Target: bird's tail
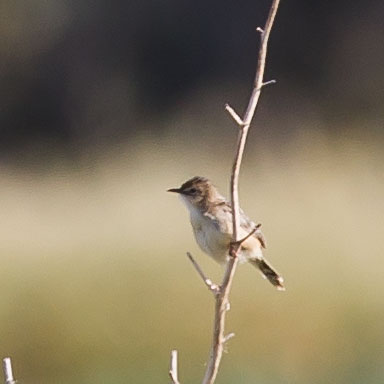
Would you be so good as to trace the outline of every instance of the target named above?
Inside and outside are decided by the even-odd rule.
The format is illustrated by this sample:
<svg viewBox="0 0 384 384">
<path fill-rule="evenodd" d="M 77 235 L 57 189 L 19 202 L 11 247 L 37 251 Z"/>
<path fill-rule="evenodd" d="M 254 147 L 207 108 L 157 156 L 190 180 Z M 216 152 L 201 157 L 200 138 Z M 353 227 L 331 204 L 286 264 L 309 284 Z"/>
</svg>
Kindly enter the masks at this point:
<svg viewBox="0 0 384 384">
<path fill-rule="evenodd" d="M 249 260 L 251 264 L 257 267 L 261 272 L 263 276 L 269 280 L 271 284 L 275 286 L 278 290 L 285 290 L 285 288 L 283 284 L 284 280 L 283 278 L 265 259 L 261 258 L 257 258 Z"/>
</svg>

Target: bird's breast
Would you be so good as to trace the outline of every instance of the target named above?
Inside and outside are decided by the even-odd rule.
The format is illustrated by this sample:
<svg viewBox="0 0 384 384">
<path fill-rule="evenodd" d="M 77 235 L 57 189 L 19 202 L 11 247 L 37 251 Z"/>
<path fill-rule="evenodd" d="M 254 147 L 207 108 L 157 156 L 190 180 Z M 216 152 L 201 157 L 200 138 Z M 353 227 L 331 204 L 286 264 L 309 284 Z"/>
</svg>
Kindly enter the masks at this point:
<svg viewBox="0 0 384 384">
<path fill-rule="evenodd" d="M 230 241 L 230 237 L 228 234 L 222 233 L 215 222 L 210 218 L 205 216 L 199 212 L 191 212 L 191 222 L 196 240 L 201 249 L 206 253 L 215 259 L 218 263 L 225 263 L 227 259 L 228 250 Z"/>
</svg>

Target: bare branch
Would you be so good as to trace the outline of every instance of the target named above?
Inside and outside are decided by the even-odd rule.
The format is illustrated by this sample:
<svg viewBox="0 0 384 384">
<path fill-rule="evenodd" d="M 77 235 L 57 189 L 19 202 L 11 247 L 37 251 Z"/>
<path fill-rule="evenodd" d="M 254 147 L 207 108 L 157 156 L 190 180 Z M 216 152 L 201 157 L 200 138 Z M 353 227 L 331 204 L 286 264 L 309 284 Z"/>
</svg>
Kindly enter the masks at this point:
<svg viewBox="0 0 384 384">
<path fill-rule="evenodd" d="M 229 296 L 238 261 L 237 253 L 241 243 L 245 241 L 259 229 L 260 224 L 255 227 L 245 238 L 239 240 L 240 218 L 238 187 L 240 169 L 249 128 L 254 115 L 262 88 L 266 85 L 275 83 L 275 80 L 263 82 L 264 75 L 268 41 L 280 0 L 273 0 L 264 29 L 258 27 L 257 30 L 260 34 L 260 45 L 256 73 L 252 91 L 244 117 L 242 118 L 227 104 L 225 108 L 234 120 L 240 127 L 239 131 L 235 157 L 232 168 L 230 184 L 233 228 L 232 241 L 229 248 L 229 256 L 222 282 L 220 286 L 213 284 L 211 280 L 207 278 L 202 270 L 189 252 L 187 254 L 199 275 L 210 290 L 215 293 L 215 307 L 214 324 L 212 342 L 210 354 L 202 384 L 213 384 L 216 378 L 221 360 L 225 343 L 235 335 L 233 333 L 224 336 L 226 314 L 230 307 Z M 171 368 L 169 373 L 173 384 L 179 384 L 177 373 L 177 352 L 172 350 L 171 361 Z"/>
<path fill-rule="evenodd" d="M 3 368 L 4 380 L 5 384 L 15 384 L 16 382 L 13 377 L 12 367 L 11 363 L 11 359 L 8 357 L 7 357 L 3 359 Z"/>
<path fill-rule="evenodd" d="M 172 350 L 171 353 L 171 358 L 169 374 L 172 381 L 172 384 L 180 384 L 179 380 L 178 379 L 178 355 L 177 350 Z"/>
<path fill-rule="evenodd" d="M 207 287 L 215 294 L 219 294 L 220 290 L 220 288 L 217 284 L 213 283 L 211 279 L 207 278 L 201 268 L 195 260 L 191 254 L 192 253 L 187 252 L 187 255 L 190 260 L 198 273 L 203 280 Z"/>
<path fill-rule="evenodd" d="M 232 169 L 231 186 L 231 199 L 233 210 L 233 241 L 238 241 L 239 217 L 239 207 L 238 184 L 240 168 L 244 151 L 246 141 L 250 124 L 254 115 L 260 94 L 263 83 L 263 79 L 265 67 L 268 41 L 270 33 L 275 17 L 280 0 L 273 0 L 265 27 L 262 34 L 257 67 L 254 83 L 254 87 L 243 119 L 242 119 L 245 125 L 239 133 L 237 151 Z"/>
<path fill-rule="evenodd" d="M 254 115 L 262 87 L 266 60 L 267 46 L 270 34 L 280 0 L 272 0 L 272 4 L 269 13 L 264 29 L 259 28 L 257 29 L 261 34 L 261 41 L 254 85 L 246 111 L 243 119 L 236 118 L 234 114 L 229 111 L 235 121 L 242 123 L 239 132 L 236 153 L 232 169 L 231 178 L 231 198 L 233 221 L 233 232 L 232 243 L 239 242 L 239 219 L 240 215 L 238 187 L 240 169 L 249 128 Z M 229 301 L 229 295 L 233 279 L 238 262 L 238 258 L 236 252 L 231 252 L 230 256 L 223 279 L 220 292 L 216 297 L 214 325 L 214 330 L 210 356 L 203 381 L 203 384 L 213 384 L 216 378 L 222 356 L 225 339 L 224 333 L 225 317 Z"/>
</svg>

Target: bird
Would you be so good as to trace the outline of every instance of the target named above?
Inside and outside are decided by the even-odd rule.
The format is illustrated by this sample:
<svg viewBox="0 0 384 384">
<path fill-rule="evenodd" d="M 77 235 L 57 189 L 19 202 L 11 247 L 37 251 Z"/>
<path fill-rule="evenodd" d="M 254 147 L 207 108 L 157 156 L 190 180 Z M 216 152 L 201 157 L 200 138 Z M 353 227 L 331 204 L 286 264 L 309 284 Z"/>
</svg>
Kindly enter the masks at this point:
<svg viewBox="0 0 384 384">
<path fill-rule="evenodd" d="M 179 188 L 171 188 L 166 191 L 179 194 L 183 202 L 189 210 L 190 220 L 195 238 L 197 243 L 203 252 L 207 254 L 220 264 L 226 264 L 229 258 L 230 249 L 233 239 L 232 209 L 231 205 L 212 183 L 210 180 L 204 177 L 196 176 L 184 182 Z M 260 228 L 260 225 L 257 225 L 246 216 L 244 212 L 240 209 L 239 231 L 238 236 L 240 239 L 247 238 L 241 245 L 239 251 L 237 252 L 240 262 L 247 262 L 259 269 L 262 275 L 274 286 L 279 290 L 285 290 L 284 279 L 263 256 L 263 251 L 266 247 L 266 240 Z M 246 238 L 251 232 L 252 235 Z"/>
</svg>

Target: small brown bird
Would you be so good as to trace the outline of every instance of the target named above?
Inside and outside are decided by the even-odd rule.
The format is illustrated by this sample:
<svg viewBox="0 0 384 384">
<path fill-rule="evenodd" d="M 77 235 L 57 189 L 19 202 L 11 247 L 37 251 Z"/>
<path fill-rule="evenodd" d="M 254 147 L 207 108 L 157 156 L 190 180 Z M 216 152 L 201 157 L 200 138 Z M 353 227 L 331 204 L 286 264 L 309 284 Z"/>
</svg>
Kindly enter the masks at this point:
<svg viewBox="0 0 384 384">
<path fill-rule="evenodd" d="M 228 261 L 228 255 L 233 233 L 232 220 L 232 211 L 231 204 L 221 195 L 213 184 L 208 179 L 201 177 L 195 177 L 182 184 L 180 188 L 172 188 L 167 191 L 180 194 L 182 200 L 186 205 L 190 213 L 190 219 L 196 240 L 201 249 L 222 265 Z M 268 279 L 278 290 L 285 290 L 282 277 L 264 258 L 262 252 L 262 248 L 266 248 L 266 242 L 264 236 L 258 227 L 253 235 L 242 243 L 239 253 L 240 262 L 248 261 L 259 269 L 264 277 Z M 240 209 L 240 225 L 239 238 L 244 238 L 257 227 Z"/>
</svg>

